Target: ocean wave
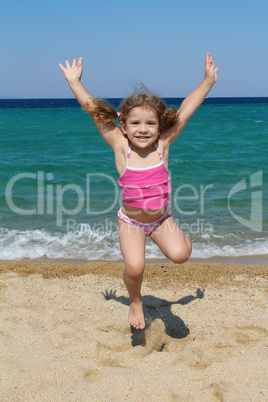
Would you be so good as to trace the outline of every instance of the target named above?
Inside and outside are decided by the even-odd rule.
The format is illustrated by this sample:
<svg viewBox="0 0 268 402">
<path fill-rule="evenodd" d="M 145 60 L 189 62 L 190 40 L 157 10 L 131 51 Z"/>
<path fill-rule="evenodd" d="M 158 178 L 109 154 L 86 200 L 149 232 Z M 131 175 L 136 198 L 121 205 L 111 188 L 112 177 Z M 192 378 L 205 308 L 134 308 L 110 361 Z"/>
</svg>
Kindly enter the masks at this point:
<svg viewBox="0 0 268 402">
<path fill-rule="evenodd" d="M 37 259 L 45 256 L 52 259 L 79 259 L 92 260 L 96 259 L 113 260 L 122 259 L 119 243 L 118 231 L 93 229 L 89 224 L 81 224 L 78 230 L 67 233 L 61 232 L 50 233 L 44 229 L 38 230 L 10 230 L 0 227 L 0 260 L 8 260 Z M 192 236 L 193 245 L 192 258 L 208 258 L 216 255 L 224 257 L 231 256 L 254 255 L 259 255 L 268 254 L 268 238 L 262 237 L 252 239 L 241 237 L 232 233 L 226 234 L 208 233 L 204 238 Z M 157 246 L 153 243 L 149 238 L 146 245 L 146 258 L 163 258 L 163 255 Z"/>
<path fill-rule="evenodd" d="M 49 258 L 84 259 L 121 259 L 121 253 L 118 245 L 118 234 L 115 232 L 93 230 L 88 224 L 81 224 L 80 230 L 72 231 L 68 233 L 50 233 L 44 229 L 40 230 L 11 230 L 0 228 L 0 260 L 11 260 L 27 258 L 32 259 L 39 258 L 45 255 Z"/>
<path fill-rule="evenodd" d="M 193 258 L 209 258 L 214 256 L 229 257 L 249 256 L 254 255 L 263 255 L 268 254 L 268 240 L 262 239 L 258 241 L 251 241 L 250 243 L 246 242 L 239 244 L 234 245 L 230 244 L 230 245 L 219 246 L 216 244 L 205 245 L 201 243 L 195 243 L 193 249 L 191 256 Z"/>
</svg>

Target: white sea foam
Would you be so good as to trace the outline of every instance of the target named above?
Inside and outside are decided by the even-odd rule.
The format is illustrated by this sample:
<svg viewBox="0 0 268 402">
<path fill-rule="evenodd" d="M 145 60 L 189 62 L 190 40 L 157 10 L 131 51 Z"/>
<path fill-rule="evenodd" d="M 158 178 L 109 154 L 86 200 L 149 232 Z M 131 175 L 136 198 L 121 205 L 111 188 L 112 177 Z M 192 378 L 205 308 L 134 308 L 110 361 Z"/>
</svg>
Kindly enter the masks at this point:
<svg viewBox="0 0 268 402">
<path fill-rule="evenodd" d="M 9 230 L 4 228 L 0 228 L 0 260 L 18 260 L 26 258 L 33 259 L 40 258 L 45 255 L 49 258 L 54 259 L 62 258 L 69 259 L 82 259 L 91 260 L 98 259 L 115 260 L 122 259 L 118 238 L 118 231 L 108 231 L 94 230 L 90 225 L 82 224 L 79 230 L 67 233 L 62 232 L 50 233 L 45 230 Z M 208 233 L 198 238 L 192 237 L 193 245 L 192 258 L 208 258 L 216 255 L 224 257 L 229 256 L 256 255 L 268 254 L 268 238 L 263 237 L 251 239 L 247 238 L 242 238 L 233 234 L 224 234 Z M 149 238 L 146 247 L 146 258 L 162 258 L 163 256 L 158 247 Z"/>
<path fill-rule="evenodd" d="M 82 230 L 66 233 L 59 232 L 52 234 L 44 230 L 28 230 L 24 231 L 18 230 L 9 230 L 0 228 L 0 260 L 31 258 L 30 259 L 39 258 L 45 255 L 50 258 L 94 259 L 117 259 L 121 258 L 121 253 L 118 244 L 118 234 L 115 232 L 101 232 L 92 230 L 88 224 Z"/>
</svg>

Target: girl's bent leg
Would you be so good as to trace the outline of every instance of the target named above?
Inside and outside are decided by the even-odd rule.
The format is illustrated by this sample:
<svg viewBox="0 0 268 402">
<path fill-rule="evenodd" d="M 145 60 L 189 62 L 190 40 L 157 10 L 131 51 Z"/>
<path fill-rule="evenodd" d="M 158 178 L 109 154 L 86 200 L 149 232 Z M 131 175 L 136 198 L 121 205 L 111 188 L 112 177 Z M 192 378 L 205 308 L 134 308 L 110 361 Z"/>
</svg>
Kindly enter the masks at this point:
<svg viewBox="0 0 268 402">
<path fill-rule="evenodd" d="M 123 278 L 129 294 L 130 303 L 129 318 L 129 323 L 134 327 L 138 329 L 142 329 L 145 327 L 145 323 L 142 303 L 141 288 L 145 266 L 145 251 L 146 237 L 142 230 L 128 223 L 118 220 L 120 246 L 123 257 L 124 258 L 125 266 L 123 273 Z"/>
<path fill-rule="evenodd" d="M 174 262 L 179 264 L 185 262 L 189 259 L 192 249 L 192 245 L 191 241 L 188 237 L 184 235 L 180 229 L 176 224 L 172 216 L 164 221 L 151 235 L 152 240 L 156 243 L 166 257 Z"/>
</svg>

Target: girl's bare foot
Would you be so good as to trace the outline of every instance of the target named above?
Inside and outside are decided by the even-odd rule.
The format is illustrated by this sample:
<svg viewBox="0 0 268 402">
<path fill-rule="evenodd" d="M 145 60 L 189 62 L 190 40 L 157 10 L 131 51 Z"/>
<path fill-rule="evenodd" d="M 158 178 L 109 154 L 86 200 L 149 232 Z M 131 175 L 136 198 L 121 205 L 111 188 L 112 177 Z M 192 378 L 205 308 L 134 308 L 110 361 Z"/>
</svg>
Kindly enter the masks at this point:
<svg viewBox="0 0 268 402">
<path fill-rule="evenodd" d="M 128 318 L 130 325 L 131 325 L 137 329 L 144 329 L 145 327 L 145 322 L 142 303 L 142 299 L 141 297 L 137 299 L 130 303 L 129 317 Z"/>
</svg>

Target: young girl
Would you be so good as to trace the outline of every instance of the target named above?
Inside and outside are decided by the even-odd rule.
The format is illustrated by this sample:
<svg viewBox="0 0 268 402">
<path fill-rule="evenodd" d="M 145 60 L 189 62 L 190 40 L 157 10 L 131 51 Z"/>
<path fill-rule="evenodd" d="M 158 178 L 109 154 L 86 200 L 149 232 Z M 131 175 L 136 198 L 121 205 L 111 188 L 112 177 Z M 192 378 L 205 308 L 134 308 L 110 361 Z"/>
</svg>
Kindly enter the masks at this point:
<svg viewBox="0 0 268 402">
<path fill-rule="evenodd" d="M 60 62 L 59 66 L 64 73 L 66 80 L 81 106 L 91 115 L 102 137 L 114 150 L 116 167 L 120 177 L 118 182 L 121 187 L 123 202 L 122 208 L 118 212 L 118 220 L 120 247 L 125 263 L 123 278 L 130 297 L 129 324 L 138 329 L 146 328 L 142 304 L 141 288 L 145 263 L 145 252 L 146 236 L 150 236 L 166 257 L 176 263 L 182 263 L 188 260 L 192 249 L 191 240 L 183 234 L 176 224 L 171 214 L 171 210 L 168 206 L 171 189 L 168 168 L 169 147 L 178 137 L 189 119 L 201 104 L 217 80 L 217 70 L 211 56 L 207 52 L 205 60 L 205 78 L 197 88 L 188 96 L 183 101 L 178 111 L 172 108 L 167 108 L 165 103 L 159 98 L 149 93 L 141 94 L 135 94 L 123 100 L 119 107 L 119 114 L 103 100 L 93 98 L 86 90 L 81 82 L 82 70 L 82 58 L 74 59 L 71 67 L 67 59 L 65 68 Z M 113 122 L 119 117 L 119 129 Z"/>
</svg>

